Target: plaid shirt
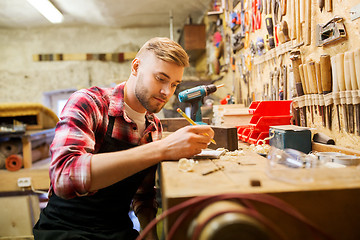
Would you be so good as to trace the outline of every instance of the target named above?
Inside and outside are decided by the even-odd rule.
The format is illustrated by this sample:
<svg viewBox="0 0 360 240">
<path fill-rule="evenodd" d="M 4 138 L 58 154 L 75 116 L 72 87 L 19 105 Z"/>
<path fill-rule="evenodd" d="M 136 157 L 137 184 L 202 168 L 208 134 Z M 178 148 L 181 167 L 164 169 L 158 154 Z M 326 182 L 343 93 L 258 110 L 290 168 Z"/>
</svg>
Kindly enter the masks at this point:
<svg viewBox="0 0 360 240">
<path fill-rule="evenodd" d="M 89 192 L 91 180 L 90 167 L 90 161 L 92 154 L 96 154 L 99 150 L 107 130 L 109 119 L 109 115 L 115 117 L 114 127 L 112 134 L 112 138 L 121 139 L 139 145 L 147 143 L 152 140 L 155 141 L 161 139 L 162 127 L 160 121 L 154 114 L 146 113 L 147 126 L 141 139 L 136 131 L 136 124 L 129 119 L 124 111 L 124 82 L 118 85 L 114 88 L 100 88 L 96 87 L 80 90 L 74 93 L 69 99 L 61 114 L 60 119 L 57 125 L 54 139 L 51 145 L 50 150 L 52 156 L 50 170 L 50 195 L 54 192 L 59 196 L 66 199 L 72 198 L 78 196 L 82 196 L 94 194 L 96 192 Z M 133 198 L 137 204 L 142 204 L 141 196 L 150 196 L 153 198 L 149 204 L 153 205 L 154 195 L 154 177 L 147 177 L 138 190 L 137 195 Z"/>
</svg>

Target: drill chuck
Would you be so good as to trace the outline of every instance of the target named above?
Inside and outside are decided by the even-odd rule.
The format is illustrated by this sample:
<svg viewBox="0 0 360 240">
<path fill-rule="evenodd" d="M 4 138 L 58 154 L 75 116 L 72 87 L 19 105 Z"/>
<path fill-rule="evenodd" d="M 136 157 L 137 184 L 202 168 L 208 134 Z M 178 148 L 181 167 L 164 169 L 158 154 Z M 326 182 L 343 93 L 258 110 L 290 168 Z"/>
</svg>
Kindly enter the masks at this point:
<svg viewBox="0 0 360 240">
<path fill-rule="evenodd" d="M 204 86 L 206 90 L 206 95 L 208 95 L 212 93 L 216 92 L 217 88 L 218 87 L 213 84 L 209 85 Z"/>
</svg>

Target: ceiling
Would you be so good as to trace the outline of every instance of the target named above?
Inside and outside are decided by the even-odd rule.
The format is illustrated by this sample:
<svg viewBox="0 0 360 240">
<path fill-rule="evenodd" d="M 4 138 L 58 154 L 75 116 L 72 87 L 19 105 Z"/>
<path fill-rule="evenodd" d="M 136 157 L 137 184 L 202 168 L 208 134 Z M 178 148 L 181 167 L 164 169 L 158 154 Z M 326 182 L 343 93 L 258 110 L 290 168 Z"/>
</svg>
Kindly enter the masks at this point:
<svg viewBox="0 0 360 240">
<path fill-rule="evenodd" d="M 174 26 L 181 26 L 187 22 L 190 15 L 193 23 L 200 23 L 204 14 L 209 10 L 211 0 L 50 0 L 64 15 L 64 22 L 60 24 L 64 26 L 83 25 L 94 25 L 112 27 L 128 28 L 133 27 L 154 27 L 169 26 L 170 20 L 170 12 L 172 12 Z M 42 27 L 54 25 L 48 21 L 35 9 L 25 0 L 0 0 L 0 28 L 23 28 Z"/>
</svg>

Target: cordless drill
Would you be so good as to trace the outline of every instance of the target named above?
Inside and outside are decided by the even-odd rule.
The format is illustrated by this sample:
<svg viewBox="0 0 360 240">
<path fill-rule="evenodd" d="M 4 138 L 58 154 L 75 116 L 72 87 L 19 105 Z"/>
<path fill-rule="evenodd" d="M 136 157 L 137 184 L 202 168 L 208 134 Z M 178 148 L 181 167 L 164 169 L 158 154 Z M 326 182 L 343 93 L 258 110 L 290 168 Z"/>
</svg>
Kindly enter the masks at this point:
<svg viewBox="0 0 360 240">
<path fill-rule="evenodd" d="M 203 103 L 204 97 L 210 94 L 215 92 L 218 88 L 224 86 L 224 84 L 217 86 L 213 84 L 209 84 L 211 85 L 203 85 L 199 86 L 189 89 L 183 91 L 179 93 L 179 101 L 182 102 L 186 102 L 191 104 L 191 111 L 190 118 L 197 124 L 206 124 L 202 122 L 201 106 L 203 105 Z"/>
</svg>

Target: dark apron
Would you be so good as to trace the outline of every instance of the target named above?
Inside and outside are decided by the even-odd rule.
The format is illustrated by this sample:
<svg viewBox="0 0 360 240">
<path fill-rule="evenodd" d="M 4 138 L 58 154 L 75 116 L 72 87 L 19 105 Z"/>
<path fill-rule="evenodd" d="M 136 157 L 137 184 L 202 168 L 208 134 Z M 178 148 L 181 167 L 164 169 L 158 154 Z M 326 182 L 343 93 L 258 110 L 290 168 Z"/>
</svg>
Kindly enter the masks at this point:
<svg viewBox="0 0 360 240">
<path fill-rule="evenodd" d="M 128 215 L 133 197 L 144 178 L 155 165 L 129 177 L 108 187 L 99 190 L 94 195 L 74 198 L 66 200 L 59 197 L 53 193 L 50 197 L 46 208 L 41 212 L 39 220 L 33 230 L 35 240 L 49 239 L 53 240 L 68 239 L 120 239 L 129 240 L 134 239 L 138 236 L 138 232 L 133 228 L 133 224 Z M 107 131 L 99 153 L 111 152 L 125 150 L 137 146 L 124 141 L 118 140 L 111 137 L 112 131 L 114 124 L 114 117 L 110 117 Z"/>
</svg>

